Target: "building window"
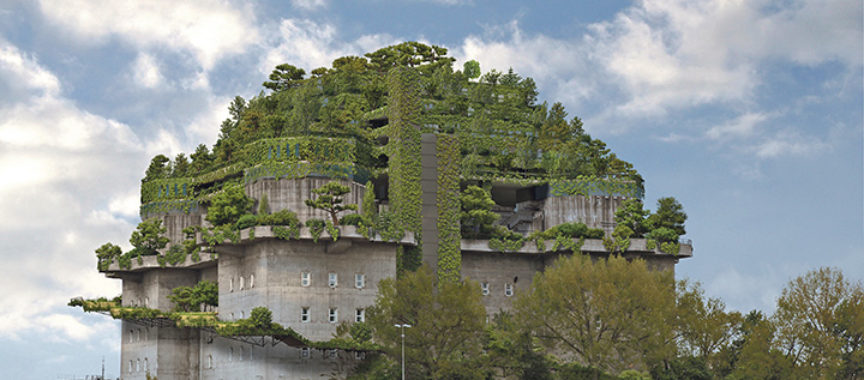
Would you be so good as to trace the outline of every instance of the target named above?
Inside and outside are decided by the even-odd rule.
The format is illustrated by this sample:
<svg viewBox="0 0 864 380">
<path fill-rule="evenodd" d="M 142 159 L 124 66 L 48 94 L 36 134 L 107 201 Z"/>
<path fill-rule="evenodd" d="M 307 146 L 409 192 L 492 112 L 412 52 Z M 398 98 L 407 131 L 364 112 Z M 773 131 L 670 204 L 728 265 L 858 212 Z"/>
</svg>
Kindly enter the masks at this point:
<svg viewBox="0 0 864 380">
<path fill-rule="evenodd" d="M 508 283 L 509 284 L 505 284 L 504 291 L 505 296 L 509 296 L 508 297 L 513 295 L 513 285 Z"/>
<path fill-rule="evenodd" d="M 229 362 L 233 361 L 234 351 L 233 347 L 229 347 L 229 351 L 228 360 Z"/>
<path fill-rule="evenodd" d="M 308 287 L 311 283 L 311 276 L 310 272 L 302 272 L 301 275 L 301 286 L 306 287 Z"/>
<path fill-rule="evenodd" d="M 129 343 L 133 343 L 134 341 L 134 330 L 129 330 Z"/>
<path fill-rule="evenodd" d="M 239 290 L 243 290 L 244 288 L 244 277 L 240 276 L 239 279 Z"/>
<path fill-rule="evenodd" d="M 359 274 L 355 274 L 355 287 L 359 289 L 361 289 L 365 287 L 365 274 L 361 274 L 357 273 Z"/>
<path fill-rule="evenodd" d="M 241 311 L 241 319 L 245 319 L 245 311 Z"/>
<path fill-rule="evenodd" d="M 208 369 L 212 369 L 213 367 L 213 360 L 212 355 L 208 355 L 207 366 Z"/>
<path fill-rule="evenodd" d="M 233 292 L 234 290 L 234 280 L 235 279 L 231 278 L 229 280 L 229 292 Z"/>
<path fill-rule="evenodd" d="M 331 350 L 327 350 L 327 357 L 330 359 L 337 359 L 338 357 L 338 351 L 335 349 L 329 349 Z"/>
<path fill-rule="evenodd" d="M 129 360 L 128 373 L 132 373 L 133 371 L 133 361 L 131 360 Z"/>
<path fill-rule="evenodd" d="M 354 355 L 355 360 L 363 360 L 365 357 L 365 352 L 357 351 L 356 352 L 355 350 Z"/>
<path fill-rule="evenodd" d="M 149 297 L 145 297 L 144 300 L 144 306 L 148 308 L 149 308 Z"/>
<path fill-rule="evenodd" d="M 249 286 L 250 288 L 254 288 L 254 274 L 252 274 L 250 275 Z"/>
<path fill-rule="evenodd" d="M 365 310 L 361 308 L 357 308 L 359 309 L 356 309 L 355 318 L 355 322 L 365 322 Z"/>
<path fill-rule="evenodd" d="M 329 310 L 328 317 L 328 321 L 331 323 L 336 323 L 338 319 L 338 310 L 335 308 L 330 308 Z"/>
<path fill-rule="evenodd" d="M 338 284 L 338 278 L 337 273 L 333 272 L 330 272 L 328 276 L 328 284 L 331 288 L 335 288 Z"/>
<path fill-rule="evenodd" d="M 484 282 L 482 283 L 481 284 L 481 292 L 483 296 L 486 296 L 490 294 L 489 282 Z"/>
<path fill-rule="evenodd" d="M 301 309 L 301 313 L 300 320 L 304 323 L 309 322 L 310 317 L 309 308 L 310 307 L 304 307 Z"/>
<path fill-rule="evenodd" d="M 233 320 L 231 321 L 235 320 L 235 317 L 233 312 L 231 312 L 230 315 L 230 320 Z"/>
<path fill-rule="evenodd" d="M 148 358 L 145 358 L 144 363 L 144 368 L 146 372 L 148 372 L 150 371 L 149 362 Z"/>
<path fill-rule="evenodd" d="M 245 347 L 241 346 L 241 349 L 239 357 L 238 356 L 239 361 L 243 361 L 247 354 L 247 351 Z"/>
<path fill-rule="evenodd" d="M 302 347 L 304 348 L 301 348 L 300 353 L 301 358 L 306 359 L 308 359 L 310 356 L 310 348 L 306 347 Z"/>
<path fill-rule="evenodd" d="M 140 359 L 136 359 L 135 366 L 135 372 L 139 372 L 141 367 L 140 366 Z"/>
</svg>

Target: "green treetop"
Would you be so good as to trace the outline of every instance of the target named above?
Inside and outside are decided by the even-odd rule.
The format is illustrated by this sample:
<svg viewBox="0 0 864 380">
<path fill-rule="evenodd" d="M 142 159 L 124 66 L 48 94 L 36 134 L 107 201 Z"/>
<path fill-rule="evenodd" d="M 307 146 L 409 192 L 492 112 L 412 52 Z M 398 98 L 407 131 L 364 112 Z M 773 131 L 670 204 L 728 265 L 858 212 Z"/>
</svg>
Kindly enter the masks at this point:
<svg viewBox="0 0 864 380">
<path fill-rule="evenodd" d="M 307 206 L 327 212 L 330 216 L 333 225 L 339 225 L 338 213 L 347 210 L 357 210 L 357 204 L 343 204 L 343 195 L 350 193 L 350 187 L 332 181 L 311 191 L 318 196 L 314 199 L 308 199 L 304 201 Z"/>
</svg>

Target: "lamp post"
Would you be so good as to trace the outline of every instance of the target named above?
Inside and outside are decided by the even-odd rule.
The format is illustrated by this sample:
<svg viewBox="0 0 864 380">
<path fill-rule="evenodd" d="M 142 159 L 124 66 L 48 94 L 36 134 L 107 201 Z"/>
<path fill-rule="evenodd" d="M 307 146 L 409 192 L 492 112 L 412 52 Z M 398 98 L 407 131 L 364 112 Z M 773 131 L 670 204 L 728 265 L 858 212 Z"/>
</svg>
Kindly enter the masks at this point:
<svg viewBox="0 0 864 380">
<path fill-rule="evenodd" d="M 404 328 L 409 328 L 413 327 L 409 324 L 394 324 L 394 326 L 401 329 L 401 342 L 402 340 L 401 355 L 402 356 L 401 360 L 402 380 L 405 380 L 405 339 Z"/>
</svg>

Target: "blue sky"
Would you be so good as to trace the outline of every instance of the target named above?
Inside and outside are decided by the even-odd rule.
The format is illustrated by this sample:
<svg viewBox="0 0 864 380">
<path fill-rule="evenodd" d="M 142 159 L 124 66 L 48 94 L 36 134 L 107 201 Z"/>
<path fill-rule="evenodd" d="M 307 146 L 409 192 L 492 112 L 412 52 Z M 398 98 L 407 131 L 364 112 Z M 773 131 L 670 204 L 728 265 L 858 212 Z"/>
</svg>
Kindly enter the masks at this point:
<svg viewBox="0 0 864 380">
<path fill-rule="evenodd" d="M 254 97 L 273 66 L 285 62 L 310 70 L 343 55 L 355 55 L 408 39 L 446 46 L 459 63 L 476 58 L 484 71 L 513 69 L 538 81 L 541 100 L 564 102 L 570 115 L 582 118 L 588 131 L 639 170 L 646 179 L 646 202 L 651 208 L 658 197 L 674 196 L 684 205 L 695 256 L 678 264 L 677 276 L 701 282 L 708 295 L 722 298 L 731 309 L 772 311 L 777 296 L 789 280 L 819 266 L 836 266 L 856 282 L 864 278 L 864 219 L 862 55 L 862 2 L 854 0 L 654 1 L 543 2 L 543 6 L 514 1 L 479 1 L 295 0 L 290 2 L 168 1 L 129 2 L 72 0 L 0 1 L 0 256 L 5 264 L 0 269 L 0 378 L 58 378 L 97 373 L 105 355 L 109 374 L 118 374 L 119 325 L 110 318 L 82 313 L 64 306 L 71 296 L 118 295 L 120 282 L 99 277 L 92 250 L 107 241 L 124 244 L 137 221 L 138 183 L 151 156 L 189 151 L 200 142 L 213 144 L 232 96 Z"/>
</svg>

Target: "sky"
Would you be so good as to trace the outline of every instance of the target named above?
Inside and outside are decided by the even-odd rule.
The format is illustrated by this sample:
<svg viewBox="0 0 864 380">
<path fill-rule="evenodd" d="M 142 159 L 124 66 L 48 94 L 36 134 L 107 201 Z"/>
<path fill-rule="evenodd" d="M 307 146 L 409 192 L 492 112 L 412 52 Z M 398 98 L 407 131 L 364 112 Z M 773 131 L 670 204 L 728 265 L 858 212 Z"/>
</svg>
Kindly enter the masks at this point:
<svg viewBox="0 0 864 380">
<path fill-rule="evenodd" d="M 581 117 L 588 132 L 604 141 L 621 158 L 633 163 L 646 180 L 646 205 L 653 210 L 657 197 L 674 196 L 689 215 L 686 238 L 693 240 L 694 257 L 679 262 L 677 278 L 700 282 L 707 295 L 722 299 L 730 310 L 772 312 L 778 296 L 790 280 L 820 266 L 838 267 L 852 281 L 864 280 L 864 117 L 861 0 L 742 0 L 550 1 L 537 4 L 516 1 L 392 0 L 187 1 L 0 0 L 0 260 L 0 378 L 58 379 L 99 373 L 104 356 L 109 377 L 119 375 L 119 324 L 108 317 L 88 314 L 65 306 L 70 297 L 116 296 L 121 282 L 104 278 L 96 271 L 94 249 L 108 240 L 129 249 L 128 238 L 138 221 L 138 186 L 153 155 L 188 153 L 199 143 L 213 144 L 233 96 L 254 97 L 274 65 L 286 62 L 310 71 L 344 55 L 357 55 L 402 41 L 415 40 L 447 47 L 459 66 L 470 58 L 479 61 L 483 72 L 510 68 L 537 81 L 541 101 L 562 102 L 571 116 Z"/>
</svg>

